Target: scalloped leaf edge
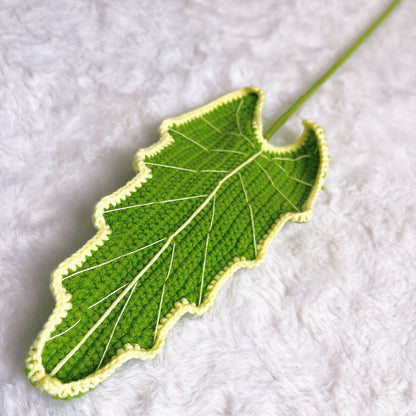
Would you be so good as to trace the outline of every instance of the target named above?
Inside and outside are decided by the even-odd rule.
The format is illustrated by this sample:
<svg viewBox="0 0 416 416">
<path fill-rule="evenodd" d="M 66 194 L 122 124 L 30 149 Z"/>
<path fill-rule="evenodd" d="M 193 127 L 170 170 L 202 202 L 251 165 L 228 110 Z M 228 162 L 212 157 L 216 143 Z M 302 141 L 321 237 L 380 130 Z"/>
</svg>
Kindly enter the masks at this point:
<svg viewBox="0 0 416 416">
<path fill-rule="evenodd" d="M 238 269 L 255 267 L 262 262 L 272 241 L 286 221 L 305 222 L 311 218 L 313 205 L 324 182 L 329 163 L 329 158 L 324 131 L 318 124 L 310 120 L 303 120 L 304 130 L 301 136 L 292 144 L 285 146 L 274 146 L 263 138 L 262 113 L 265 97 L 264 93 L 260 88 L 252 86 L 228 94 L 204 106 L 180 116 L 164 120 L 159 129 L 160 139 L 154 144 L 137 152 L 134 158 L 134 169 L 137 175 L 120 189 L 100 200 L 94 209 L 93 222 L 98 231 L 87 243 L 71 256 L 62 262 L 52 274 L 50 287 L 56 302 L 53 312 L 31 347 L 26 360 L 26 374 L 33 385 L 59 399 L 67 399 L 79 396 L 92 389 L 105 380 L 123 363 L 132 358 L 151 359 L 160 352 L 169 331 L 180 317 L 188 312 L 195 315 L 201 315 L 210 309 L 217 294 L 228 278 Z M 162 320 L 157 332 L 153 348 L 146 350 L 137 345 L 126 344 L 111 361 L 101 368 L 83 379 L 67 383 L 63 383 L 57 378 L 46 373 L 42 363 L 42 351 L 51 334 L 67 314 L 67 310 L 71 309 L 71 297 L 62 284 L 62 276 L 69 270 L 81 265 L 90 254 L 99 248 L 107 240 L 111 230 L 104 220 L 103 212 L 112 204 L 116 204 L 123 200 L 149 179 L 152 177 L 151 171 L 144 163 L 144 158 L 160 152 L 175 141 L 167 131 L 172 124 L 182 124 L 216 109 L 226 103 L 242 97 L 250 93 L 255 93 L 259 96 L 253 120 L 253 127 L 263 150 L 279 154 L 296 150 L 304 144 L 310 130 L 314 131 L 317 139 L 320 156 L 320 163 L 316 182 L 300 213 L 288 213 L 281 216 L 263 237 L 258 246 L 257 259 L 249 261 L 243 258 L 236 258 L 217 274 L 207 289 L 204 302 L 198 306 L 191 304 L 185 299 L 175 304 L 175 308 Z"/>
</svg>

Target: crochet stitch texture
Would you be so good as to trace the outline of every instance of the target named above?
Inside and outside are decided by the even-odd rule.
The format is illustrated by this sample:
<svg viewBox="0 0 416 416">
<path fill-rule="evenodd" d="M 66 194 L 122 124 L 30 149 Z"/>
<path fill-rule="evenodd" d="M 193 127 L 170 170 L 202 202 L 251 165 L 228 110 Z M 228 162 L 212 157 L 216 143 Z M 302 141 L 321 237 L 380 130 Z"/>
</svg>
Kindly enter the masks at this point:
<svg viewBox="0 0 416 416">
<path fill-rule="evenodd" d="M 324 180 L 328 165 L 328 154 L 323 130 L 314 122 L 304 121 L 305 129 L 301 137 L 291 146 L 275 147 L 263 139 L 261 115 L 265 95 L 259 88 L 251 87 L 227 95 L 199 109 L 180 117 L 165 120 L 160 127 L 161 140 L 149 148 L 140 150 L 135 157 L 136 177 L 113 194 L 102 199 L 96 206 L 94 221 L 99 232 L 72 256 L 63 262 L 53 273 L 51 287 L 56 300 L 56 308 L 32 346 L 27 359 L 27 375 L 33 384 L 58 398 L 70 398 L 85 393 L 108 377 L 123 362 L 133 357 L 151 359 L 160 349 L 167 333 L 177 319 L 186 312 L 202 314 L 210 307 L 221 285 L 238 267 L 253 267 L 261 261 L 272 239 L 286 221 L 305 222 L 311 217 L 311 209 Z"/>
</svg>

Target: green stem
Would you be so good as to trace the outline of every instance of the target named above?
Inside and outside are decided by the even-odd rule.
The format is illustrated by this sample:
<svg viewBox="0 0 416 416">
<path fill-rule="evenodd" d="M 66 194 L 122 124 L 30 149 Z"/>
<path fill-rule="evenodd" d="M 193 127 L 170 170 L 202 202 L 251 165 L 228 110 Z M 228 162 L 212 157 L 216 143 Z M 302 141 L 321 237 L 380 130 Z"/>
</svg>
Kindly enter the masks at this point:
<svg viewBox="0 0 416 416">
<path fill-rule="evenodd" d="M 378 18 L 357 40 L 338 60 L 335 64 L 331 66 L 327 72 L 323 75 L 302 95 L 276 120 L 264 135 L 265 140 L 269 140 L 278 130 L 309 97 L 334 73 L 373 32 L 387 17 L 400 2 L 402 0 L 395 0 L 390 5 Z"/>
</svg>

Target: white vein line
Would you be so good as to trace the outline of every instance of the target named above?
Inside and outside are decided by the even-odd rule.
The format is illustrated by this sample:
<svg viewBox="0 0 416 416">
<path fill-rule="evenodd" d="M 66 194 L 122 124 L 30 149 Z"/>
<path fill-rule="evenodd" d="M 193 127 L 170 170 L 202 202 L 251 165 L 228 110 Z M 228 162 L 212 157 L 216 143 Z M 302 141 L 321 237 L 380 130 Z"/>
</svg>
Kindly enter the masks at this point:
<svg viewBox="0 0 416 416">
<path fill-rule="evenodd" d="M 235 117 L 236 117 L 237 124 L 240 136 L 241 136 L 247 140 L 250 144 L 253 148 L 254 147 L 253 143 L 243 134 L 241 129 L 239 116 L 239 112 L 243 103 L 244 99 L 241 99 L 241 100 L 238 106 Z"/>
<path fill-rule="evenodd" d="M 103 298 L 92 305 L 91 305 L 87 308 L 89 309 L 97 305 L 105 300 L 109 297 L 116 293 L 128 284 L 126 283 L 115 290 L 109 294 L 107 295 Z"/>
<path fill-rule="evenodd" d="M 195 217 L 202 211 L 219 190 L 223 183 L 262 154 L 262 149 L 249 158 L 220 180 L 217 185 L 204 201 L 182 225 L 168 238 L 166 242 L 140 272 L 135 277 L 122 292 L 113 302 L 110 306 L 104 313 L 87 332 L 74 348 L 64 357 L 61 359 L 51 372 L 51 376 L 54 376 L 66 363 L 81 347 L 91 335 L 101 324 L 129 291 L 157 260 L 170 244 L 174 238 L 176 236 L 192 222 Z"/>
<path fill-rule="evenodd" d="M 309 183 L 297 178 L 290 175 L 279 163 L 275 162 L 280 169 L 287 174 L 288 177 L 293 180 L 310 187 L 313 187 L 313 185 Z"/>
<path fill-rule="evenodd" d="M 211 217 L 210 227 L 208 231 L 206 241 L 205 248 L 203 265 L 201 279 L 200 292 L 198 305 L 201 305 L 203 287 L 205 274 L 205 269 L 206 265 L 207 255 L 209 240 L 210 233 L 212 229 L 214 219 L 215 211 L 215 207 L 216 195 L 214 195 L 213 202 L 212 216 Z"/>
<path fill-rule="evenodd" d="M 215 130 L 220 133 L 222 134 L 223 132 L 218 128 L 210 122 L 203 116 L 201 116 L 202 120 Z"/>
<path fill-rule="evenodd" d="M 145 162 L 146 165 L 153 165 L 168 168 L 175 169 L 179 170 L 192 172 L 194 173 L 198 173 L 198 171 L 193 169 L 184 168 L 175 166 L 161 164 L 148 162 Z"/>
<path fill-rule="evenodd" d="M 202 172 L 206 173 L 204 172 L 219 173 L 227 173 L 230 171 L 222 170 L 201 170 L 201 172 Z"/>
<path fill-rule="evenodd" d="M 274 183 L 268 172 L 256 161 L 254 161 L 261 169 L 266 175 L 274 188 L 292 207 L 296 209 L 297 212 L 300 212 L 300 210 L 284 195 Z"/>
<path fill-rule="evenodd" d="M 290 176 L 287 171 L 287 170 L 282 167 L 279 163 L 275 162 L 276 165 L 286 174 L 290 177 Z"/>
<path fill-rule="evenodd" d="M 236 112 L 236 120 L 240 136 L 241 134 L 242 136 L 242 132 L 240 124 L 239 116 L 239 112 L 243 103 L 244 99 L 241 99 Z"/>
<path fill-rule="evenodd" d="M 210 149 L 210 151 L 225 152 L 235 153 L 236 154 L 247 155 L 246 153 L 239 151 L 232 150 L 226 149 Z"/>
<path fill-rule="evenodd" d="M 117 326 L 128 304 L 135 289 L 137 285 L 137 282 L 132 288 L 129 296 L 120 313 L 115 324 L 114 325 L 109 339 L 106 346 L 99 363 L 97 367 L 97 371 L 99 369 L 106 354 L 114 334 Z"/>
<path fill-rule="evenodd" d="M 215 211 L 216 193 L 213 198 L 213 210 L 211 220 L 209 232 L 212 230 L 213 223 L 214 219 Z"/>
<path fill-rule="evenodd" d="M 227 134 L 231 134 L 245 137 L 248 141 L 248 138 L 241 134 L 241 128 L 240 130 L 240 134 L 235 133 L 233 132 L 225 133 L 218 128 L 203 116 L 201 116 L 202 120 L 219 133 L 227 135 Z M 246 153 L 238 151 L 236 151 L 225 149 L 209 149 L 209 151 L 214 151 L 227 152 L 239 154 L 246 155 Z M 239 119 L 237 122 L 239 126 Z M 249 140 L 250 144 L 253 144 L 250 142 Z M 240 105 L 241 107 L 241 102 Z"/>
<path fill-rule="evenodd" d="M 228 132 L 223 134 L 228 135 L 233 135 L 238 137 L 242 137 L 243 135 L 239 133 L 233 132 Z"/>
<path fill-rule="evenodd" d="M 240 134 L 235 133 L 233 132 L 225 133 L 222 131 L 212 123 L 203 116 L 201 116 L 201 119 L 207 124 L 219 133 L 227 135 L 227 134 L 231 134 L 239 136 L 243 136 L 245 139 L 249 141 L 252 146 L 254 146 L 253 145 L 249 139 L 241 133 L 241 129 L 239 127 L 240 133 Z M 243 152 L 230 150 L 226 149 L 208 149 L 204 147 L 198 143 L 194 142 L 204 148 L 205 150 L 212 151 L 227 152 L 245 155 L 247 155 L 247 154 Z M 177 133 L 182 135 L 189 140 L 194 141 L 188 137 L 172 129 L 169 129 Z M 239 124 L 239 120 L 237 120 L 238 126 Z M 241 102 L 240 105 L 241 107 Z"/>
<path fill-rule="evenodd" d="M 159 324 L 160 317 L 164 296 L 166 283 L 170 276 L 173 261 L 175 249 L 175 243 L 173 243 L 172 251 L 169 268 L 168 271 L 167 276 L 164 282 L 162 291 L 160 303 L 158 313 L 155 329 L 154 334 L 154 340 L 155 340 L 157 332 L 157 328 Z"/>
<path fill-rule="evenodd" d="M 248 197 L 241 173 L 239 172 L 238 172 L 242 187 L 244 192 L 245 198 L 249 208 L 251 220 L 252 230 L 253 239 L 253 243 L 255 255 L 256 258 L 257 256 L 257 247 L 256 240 L 254 223 L 254 219 L 252 209 L 252 207 L 248 199 Z"/>
<path fill-rule="evenodd" d="M 242 133 L 231 132 L 227 132 L 223 134 L 226 135 L 232 135 L 236 136 L 240 138 L 242 137 L 249 142 L 249 144 L 253 146 L 254 147 L 253 143 L 249 140 L 247 136 Z M 267 158 L 267 156 L 262 155 L 262 156 Z"/>
<path fill-rule="evenodd" d="M 79 271 L 65 277 L 61 280 L 63 281 L 69 278 L 87 271 L 103 266 L 117 260 L 121 258 L 135 253 L 145 249 L 159 243 L 166 239 L 166 237 L 165 237 L 153 243 L 130 252 L 119 256 L 102 263 Z"/>
<path fill-rule="evenodd" d="M 207 253 L 210 233 L 208 231 L 207 235 L 205 247 L 204 258 L 202 271 L 201 280 L 200 291 L 198 305 L 200 305 L 201 304 L 203 287 L 204 281 L 205 272 Z"/>
<path fill-rule="evenodd" d="M 246 135 L 242 134 L 241 133 L 241 137 L 245 138 L 254 149 L 255 146 L 254 145 L 249 139 Z"/>
<path fill-rule="evenodd" d="M 177 134 L 183 137 L 194 144 L 204 149 L 204 150 L 208 151 L 208 149 L 206 147 L 199 143 L 182 133 L 171 128 L 168 129 L 171 131 L 172 131 Z"/>
<path fill-rule="evenodd" d="M 310 187 L 314 187 L 313 186 L 312 184 L 305 181 L 299 179 L 292 176 L 290 176 L 291 179 L 303 184 Z"/>
<path fill-rule="evenodd" d="M 304 158 L 308 158 L 312 156 L 310 155 L 301 155 L 296 158 L 292 158 L 274 157 L 269 160 L 274 160 L 291 161 L 297 161 Z M 267 156 L 266 157 L 267 159 Z"/>
<path fill-rule="evenodd" d="M 173 202 L 191 199 L 206 197 L 208 195 L 206 194 L 202 195 L 200 195 L 187 197 L 179 198 L 168 200 L 151 202 L 142 204 L 138 204 L 119 208 L 112 209 L 104 211 L 104 213 L 106 213 L 116 211 L 123 210 L 145 206 L 156 204 L 160 204 Z"/>
<path fill-rule="evenodd" d="M 73 328 L 79 323 L 81 319 L 80 318 L 77 322 L 70 327 L 64 331 L 51 337 L 50 337 L 48 341 L 49 341 L 60 336 L 64 334 Z"/>
</svg>

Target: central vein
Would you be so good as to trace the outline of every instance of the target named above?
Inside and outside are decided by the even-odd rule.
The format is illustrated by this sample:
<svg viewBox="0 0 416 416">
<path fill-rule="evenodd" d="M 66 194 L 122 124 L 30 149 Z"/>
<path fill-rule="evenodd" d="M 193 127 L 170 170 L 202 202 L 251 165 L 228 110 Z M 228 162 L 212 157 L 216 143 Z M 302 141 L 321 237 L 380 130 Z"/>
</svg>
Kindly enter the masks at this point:
<svg viewBox="0 0 416 416">
<path fill-rule="evenodd" d="M 192 222 L 192 221 L 207 205 L 216 194 L 224 182 L 234 175 L 262 154 L 263 150 L 261 150 L 245 160 L 242 164 L 238 166 L 232 171 L 222 178 L 212 192 L 207 197 L 204 201 L 182 225 L 170 236 L 162 247 L 133 280 L 128 284 L 120 295 L 119 295 L 105 312 L 88 331 L 77 345 L 61 360 L 59 362 L 51 372 L 53 377 L 66 363 L 81 347 L 90 336 L 95 331 L 139 280 L 143 274 L 145 274 L 167 248 L 175 237 Z"/>
</svg>

